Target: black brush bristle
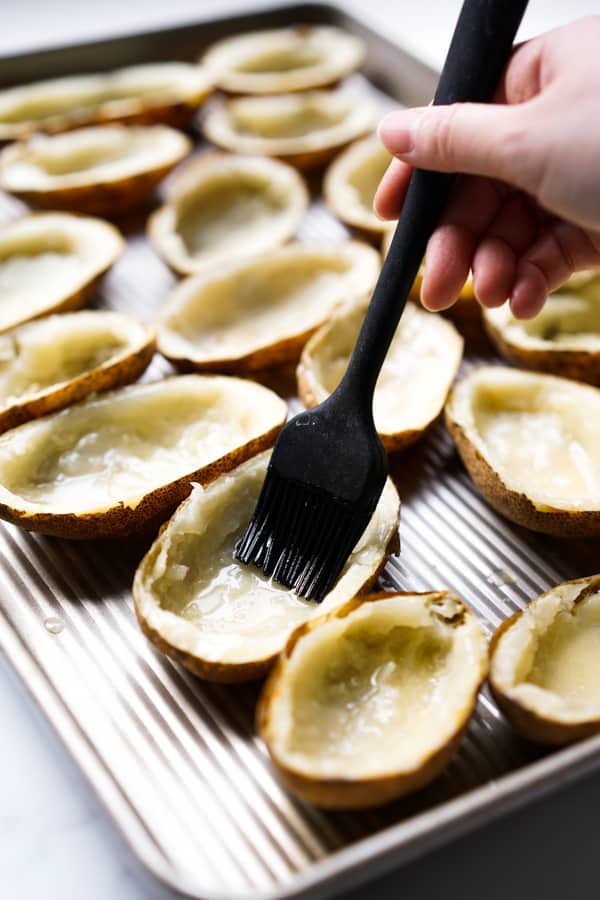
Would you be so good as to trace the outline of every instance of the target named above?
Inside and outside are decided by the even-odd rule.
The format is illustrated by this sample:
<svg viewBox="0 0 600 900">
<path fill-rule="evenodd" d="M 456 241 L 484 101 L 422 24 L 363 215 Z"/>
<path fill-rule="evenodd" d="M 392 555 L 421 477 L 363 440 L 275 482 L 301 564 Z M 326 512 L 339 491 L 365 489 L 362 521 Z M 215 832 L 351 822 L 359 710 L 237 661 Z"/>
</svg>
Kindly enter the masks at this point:
<svg viewBox="0 0 600 900">
<path fill-rule="evenodd" d="M 244 535 L 236 545 L 234 557 L 244 564 L 254 563 L 268 576 L 305 598 L 320 602 L 335 584 L 347 560 L 370 520 L 374 510 L 373 501 L 363 506 L 336 498 L 322 489 L 282 477 L 270 466 L 253 518 Z"/>
</svg>

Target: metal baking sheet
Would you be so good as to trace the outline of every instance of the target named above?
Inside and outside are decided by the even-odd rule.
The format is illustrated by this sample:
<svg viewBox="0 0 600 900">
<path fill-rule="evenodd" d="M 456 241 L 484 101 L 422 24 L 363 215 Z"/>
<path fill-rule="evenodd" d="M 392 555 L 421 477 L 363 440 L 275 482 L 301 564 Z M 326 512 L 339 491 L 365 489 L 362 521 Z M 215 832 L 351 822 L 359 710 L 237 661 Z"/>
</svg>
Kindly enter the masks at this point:
<svg viewBox="0 0 600 900">
<path fill-rule="evenodd" d="M 252 727 L 257 685 L 217 686 L 203 683 L 152 649 L 135 625 L 130 593 L 132 574 L 145 548 L 139 541 L 76 543 L 30 534 L 3 523 L 0 527 L 0 639 L 2 648 L 94 787 L 137 856 L 159 878 L 184 894 L 205 899 L 323 897 L 372 877 L 592 769 L 600 762 L 600 737 L 551 754 L 536 749 L 514 736 L 485 690 L 455 760 L 433 785 L 413 796 L 376 811 L 328 814 L 294 800 L 279 785 Z M 487 506 L 470 482 L 443 427 L 439 424 L 422 443 L 392 460 L 392 470 L 402 496 L 402 555 L 389 561 L 382 583 L 404 589 L 453 589 L 477 611 L 489 630 L 557 581 L 593 573 L 598 567 L 596 545 L 547 539 L 510 525 Z M 363 36 L 369 47 L 368 79 L 400 103 L 426 103 L 436 82 L 434 72 L 340 10 L 325 5 L 282 7 L 244 16 L 0 60 L 3 84 L 156 59 L 192 58 L 218 35 L 291 22 L 334 22 Z M 144 239 L 143 231 L 132 227 L 126 252 L 105 280 L 96 303 L 151 319 L 175 280 Z M 315 202 L 299 236 L 308 241 L 344 236 L 346 230 Z M 24 208 L 4 196 L 0 199 L 0 218 L 10 218 Z M 149 377 L 160 377 L 168 365 L 155 359 Z"/>
</svg>

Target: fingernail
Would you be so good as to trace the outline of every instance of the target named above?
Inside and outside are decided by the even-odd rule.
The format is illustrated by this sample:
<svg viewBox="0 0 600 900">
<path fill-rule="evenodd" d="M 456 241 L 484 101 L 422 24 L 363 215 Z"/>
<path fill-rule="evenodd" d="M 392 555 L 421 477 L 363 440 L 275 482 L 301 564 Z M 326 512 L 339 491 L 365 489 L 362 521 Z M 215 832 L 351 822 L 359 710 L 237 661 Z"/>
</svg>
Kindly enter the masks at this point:
<svg viewBox="0 0 600 900">
<path fill-rule="evenodd" d="M 395 155 L 407 155 L 414 149 L 414 128 L 417 117 L 414 110 L 400 110 L 387 114 L 381 121 L 378 128 L 378 135 L 380 140 L 389 151 Z"/>
</svg>

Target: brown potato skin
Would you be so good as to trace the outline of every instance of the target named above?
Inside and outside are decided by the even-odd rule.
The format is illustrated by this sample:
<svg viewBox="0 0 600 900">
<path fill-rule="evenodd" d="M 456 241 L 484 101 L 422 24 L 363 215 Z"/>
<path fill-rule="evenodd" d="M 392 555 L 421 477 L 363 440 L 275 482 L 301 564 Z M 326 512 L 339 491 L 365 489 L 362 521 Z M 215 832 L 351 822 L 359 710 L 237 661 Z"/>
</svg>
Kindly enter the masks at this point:
<svg viewBox="0 0 600 900">
<path fill-rule="evenodd" d="M 279 682 L 286 664 L 300 638 L 319 626 L 326 619 L 343 618 L 363 603 L 372 602 L 390 596 L 419 593 L 428 594 L 432 592 L 380 592 L 366 596 L 357 596 L 342 607 L 325 616 L 312 619 L 297 628 L 290 638 L 263 687 L 258 703 L 256 715 L 256 730 L 265 743 L 278 774 L 287 788 L 302 799 L 314 805 L 329 809 L 362 809 L 382 805 L 421 788 L 433 781 L 445 768 L 456 751 L 468 726 L 472 710 L 476 702 L 477 694 L 487 675 L 487 666 L 474 694 L 472 706 L 465 710 L 465 720 L 446 744 L 430 754 L 419 768 L 411 771 L 360 779 L 326 779 L 292 770 L 275 754 L 270 739 L 270 707 L 279 690 Z"/>
<path fill-rule="evenodd" d="M 138 598 L 137 578 L 133 586 L 134 608 L 139 626 L 148 639 L 163 653 L 177 662 L 197 677 L 210 682 L 230 684 L 257 680 L 265 677 L 273 667 L 280 654 L 274 654 L 263 658 L 242 663 L 226 663 L 207 660 L 194 656 L 173 645 L 162 636 L 160 632 L 153 628 L 143 616 Z M 385 555 L 377 569 L 359 588 L 358 596 L 368 591 L 378 578 L 387 560 L 387 555 L 399 552 L 399 540 L 397 527 L 387 546 Z M 152 557 L 155 547 L 151 547 L 140 566 Z"/>
<path fill-rule="evenodd" d="M 197 109 L 212 92 L 212 86 L 187 99 L 173 102 L 156 102 L 141 98 L 131 105 L 130 111 L 115 115 L 100 108 L 75 111 L 71 113 L 50 117 L 44 122 L 29 123 L 25 122 L 19 127 L 11 126 L 7 128 L 0 126 L 0 145 L 14 140 L 27 138 L 40 131 L 47 134 L 55 134 L 75 130 L 81 127 L 110 123 L 120 123 L 134 125 L 166 124 L 181 130 L 187 131 L 191 129 Z"/>
<path fill-rule="evenodd" d="M 490 673 L 488 677 L 488 683 L 495 701 L 516 732 L 527 740 L 547 746 L 563 746 L 600 733 L 600 719 L 590 720 L 573 724 L 565 723 L 546 719 L 506 695 L 494 681 L 491 673 L 492 669 L 490 664 Z M 523 612 L 518 612 L 502 622 L 492 636 L 490 644 L 490 662 L 492 662 L 497 646 L 501 638 L 521 616 Z"/>
<path fill-rule="evenodd" d="M 483 496 L 494 509 L 512 521 L 529 529 L 556 536 L 573 538 L 594 537 L 600 535 L 600 510 L 570 510 L 548 507 L 541 509 L 535 506 L 526 495 L 509 488 L 472 443 L 461 426 L 455 422 L 446 406 L 445 419 L 448 430 L 471 477 Z"/>
<path fill-rule="evenodd" d="M 0 501 L 0 518 L 27 530 L 69 539 L 115 539 L 142 533 L 153 533 L 166 520 L 180 502 L 188 496 L 194 483 L 207 484 L 252 456 L 273 445 L 277 436 L 283 425 L 283 421 L 270 430 L 200 469 L 187 474 L 170 483 L 160 486 L 144 496 L 135 507 L 129 507 L 121 502 L 104 510 L 85 514 L 61 513 L 34 513 L 13 509 Z"/>
<path fill-rule="evenodd" d="M 66 188 L 9 192 L 14 196 L 29 204 L 43 209 L 71 211 L 113 219 L 118 218 L 142 206 L 149 198 L 166 175 L 178 164 L 179 160 L 170 164 L 148 171 L 117 180 Z"/>
<path fill-rule="evenodd" d="M 308 330 L 299 335 L 293 335 L 270 345 L 258 348 L 250 353 L 236 358 L 231 358 L 203 360 L 196 360 L 186 357 L 176 357 L 161 350 L 159 337 L 159 349 L 163 356 L 183 371 L 191 371 L 245 375 L 249 375 L 271 369 L 278 368 L 297 362 L 305 344 L 312 335 L 323 323 L 319 323 L 315 327 Z"/>
<path fill-rule="evenodd" d="M 504 358 L 511 362 L 529 369 L 548 373 L 587 383 L 594 386 L 600 386 L 600 350 L 596 352 L 581 350 L 524 348 L 507 340 L 501 331 L 484 316 L 483 323 L 488 336 L 499 352 Z"/>
<path fill-rule="evenodd" d="M 156 338 L 150 332 L 146 342 L 133 353 L 115 360 L 110 364 L 93 369 L 75 378 L 56 389 L 52 389 L 26 402 L 14 404 L 8 408 L 0 409 L 0 433 L 16 427 L 26 422 L 58 410 L 81 400 L 93 392 L 100 392 L 125 385 L 137 380 L 149 365 L 156 348 Z"/>
</svg>

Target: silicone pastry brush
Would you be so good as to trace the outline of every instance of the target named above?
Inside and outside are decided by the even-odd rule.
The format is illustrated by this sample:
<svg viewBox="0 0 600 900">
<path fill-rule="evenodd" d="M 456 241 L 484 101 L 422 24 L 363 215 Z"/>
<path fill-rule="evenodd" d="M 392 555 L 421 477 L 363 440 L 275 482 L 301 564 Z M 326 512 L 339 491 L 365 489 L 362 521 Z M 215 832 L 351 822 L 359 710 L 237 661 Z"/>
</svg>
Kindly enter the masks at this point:
<svg viewBox="0 0 600 900">
<path fill-rule="evenodd" d="M 243 563 L 254 563 L 267 575 L 306 598 L 319 601 L 329 592 L 374 512 L 387 475 L 387 458 L 374 426 L 372 406 L 375 385 L 429 239 L 447 203 L 454 176 L 415 169 L 411 177 L 402 212 L 345 375 L 336 390 L 320 405 L 291 419 L 279 435 L 252 521 L 236 547 L 235 557 Z M 510 54 L 514 39 L 528 0 L 464 0 L 434 99 L 434 104 L 491 100 Z"/>
</svg>

